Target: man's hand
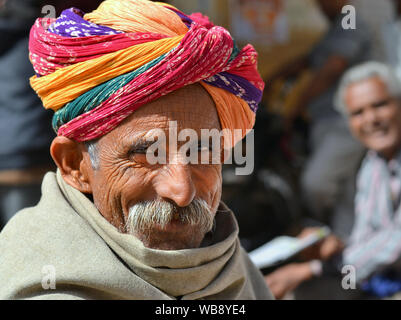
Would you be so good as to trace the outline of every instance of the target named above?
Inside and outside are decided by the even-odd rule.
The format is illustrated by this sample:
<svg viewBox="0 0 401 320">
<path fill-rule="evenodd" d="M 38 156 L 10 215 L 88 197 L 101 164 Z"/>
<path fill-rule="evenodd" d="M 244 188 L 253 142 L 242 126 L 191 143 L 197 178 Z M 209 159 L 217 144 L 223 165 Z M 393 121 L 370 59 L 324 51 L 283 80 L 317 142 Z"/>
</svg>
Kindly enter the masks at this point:
<svg viewBox="0 0 401 320">
<path fill-rule="evenodd" d="M 333 235 L 329 235 L 314 245 L 310 247 L 305 249 L 300 253 L 300 257 L 304 260 L 314 260 L 316 259 L 325 261 L 329 259 L 336 254 L 340 252 L 344 249 L 344 244 L 337 236 Z M 298 238 L 303 238 L 315 232 L 319 228 L 305 228 L 298 236 Z"/>
<path fill-rule="evenodd" d="M 313 275 L 309 262 L 303 263 L 294 263 L 284 266 L 265 276 L 266 283 L 269 287 L 276 299 L 282 299 L 287 293 L 291 292 L 299 286 L 303 282 L 310 279 Z"/>
</svg>

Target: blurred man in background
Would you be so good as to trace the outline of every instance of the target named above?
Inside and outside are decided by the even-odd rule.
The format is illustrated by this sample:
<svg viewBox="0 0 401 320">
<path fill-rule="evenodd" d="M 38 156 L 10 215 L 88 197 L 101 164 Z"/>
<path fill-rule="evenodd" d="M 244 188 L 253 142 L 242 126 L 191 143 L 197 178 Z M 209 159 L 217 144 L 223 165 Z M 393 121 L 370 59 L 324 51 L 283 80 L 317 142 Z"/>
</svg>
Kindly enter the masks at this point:
<svg viewBox="0 0 401 320">
<path fill-rule="evenodd" d="M 275 295 L 280 298 L 306 280 L 322 276 L 334 276 L 334 281 L 329 288 L 325 281 L 317 281 L 307 287 L 310 298 L 327 298 L 328 293 L 333 296 L 333 292 L 337 292 L 339 298 L 353 296 L 358 298 L 358 290 L 345 291 L 342 287 L 341 273 L 345 265 L 352 272 L 350 282 L 358 283 L 360 289 L 371 297 L 379 298 L 390 297 L 401 291 L 400 259 L 401 255 L 401 142 L 401 83 L 392 70 L 386 65 L 376 62 L 368 62 L 350 69 L 340 81 L 336 105 L 347 121 L 354 136 L 369 150 L 358 173 L 355 203 L 355 222 L 350 239 L 343 250 L 341 240 L 332 235 L 315 247 L 314 260 L 306 262 L 290 264 L 270 274 L 266 279 Z M 311 231 L 305 230 L 302 236 Z"/>
</svg>

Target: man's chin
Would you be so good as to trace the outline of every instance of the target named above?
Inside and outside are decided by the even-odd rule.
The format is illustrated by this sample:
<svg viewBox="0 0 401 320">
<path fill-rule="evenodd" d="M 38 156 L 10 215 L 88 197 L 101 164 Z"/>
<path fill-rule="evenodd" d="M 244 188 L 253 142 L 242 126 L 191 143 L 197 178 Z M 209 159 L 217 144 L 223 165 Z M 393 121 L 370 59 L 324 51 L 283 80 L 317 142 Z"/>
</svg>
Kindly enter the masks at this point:
<svg viewBox="0 0 401 320">
<path fill-rule="evenodd" d="M 375 141 L 368 146 L 368 148 L 373 150 L 382 155 L 386 158 L 391 158 L 395 156 L 395 154 L 399 147 L 399 142 L 394 139 L 382 140 L 384 141 Z"/>
<path fill-rule="evenodd" d="M 142 242 L 144 246 L 151 249 L 164 250 L 177 250 L 199 248 L 206 233 L 200 231 L 197 226 L 184 226 L 180 223 L 176 222 L 177 223 L 171 222 L 167 227 L 163 228 L 159 226 L 156 226 L 144 232 L 132 232 L 132 234 Z"/>
</svg>

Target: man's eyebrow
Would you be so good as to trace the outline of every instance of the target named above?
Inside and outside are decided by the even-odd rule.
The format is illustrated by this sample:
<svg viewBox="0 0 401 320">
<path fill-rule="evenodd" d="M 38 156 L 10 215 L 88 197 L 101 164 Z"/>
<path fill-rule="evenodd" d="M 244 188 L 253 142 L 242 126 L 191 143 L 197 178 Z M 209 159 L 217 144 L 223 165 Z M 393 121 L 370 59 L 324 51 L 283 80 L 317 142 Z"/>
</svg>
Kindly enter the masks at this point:
<svg viewBox="0 0 401 320">
<path fill-rule="evenodd" d="M 390 97 L 386 97 L 388 98 L 384 98 L 374 102 L 373 104 L 372 102 L 372 106 L 380 106 L 387 103 L 391 101 L 393 99 Z"/>
<path fill-rule="evenodd" d="M 137 138 L 139 139 L 135 139 L 135 141 L 131 142 L 129 148 L 130 151 L 134 151 L 134 150 L 146 148 L 150 147 L 154 142 L 155 144 L 155 140 L 142 138 Z"/>
</svg>

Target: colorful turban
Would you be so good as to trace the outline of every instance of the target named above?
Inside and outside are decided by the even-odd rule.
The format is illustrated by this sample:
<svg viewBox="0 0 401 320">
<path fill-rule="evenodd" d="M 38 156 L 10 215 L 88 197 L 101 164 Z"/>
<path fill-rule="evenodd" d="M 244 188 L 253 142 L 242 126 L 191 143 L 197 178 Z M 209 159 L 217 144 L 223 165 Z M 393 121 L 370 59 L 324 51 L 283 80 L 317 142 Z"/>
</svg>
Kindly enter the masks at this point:
<svg viewBox="0 0 401 320">
<path fill-rule="evenodd" d="M 207 17 L 197 14 L 188 16 L 170 5 L 143 0 L 106 0 L 93 12 L 86 14 L 75 8 L 65 10 L 57 19 L 39 17 L 30 31 L 29 55 L 36 74 L 30 79 L 31 85 L 41 99 L 45 108 L 54 110 L 53 127 L 58 134 L 79 141 L 96 139 L 111 131 L 138 108 L 184 86 L 199 82 L 207 91 L 215 102 L 222 129 L 240 129 L 244 132 L 253 127 L 257 108 L 265 85 L 257 70 L 257 53 L 250 44 L 239 50 L 229 32 L 223 28 L 212 24 Z"/>
</svg>

